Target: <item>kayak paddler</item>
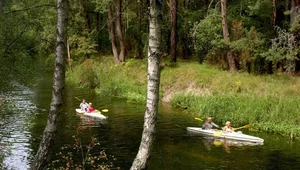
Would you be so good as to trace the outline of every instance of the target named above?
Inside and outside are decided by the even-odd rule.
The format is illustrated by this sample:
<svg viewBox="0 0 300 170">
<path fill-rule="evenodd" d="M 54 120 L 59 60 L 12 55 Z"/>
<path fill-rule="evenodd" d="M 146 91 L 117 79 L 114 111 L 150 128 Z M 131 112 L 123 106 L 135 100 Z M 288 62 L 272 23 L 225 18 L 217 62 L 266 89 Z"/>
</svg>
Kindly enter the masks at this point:
<svg viewBox="0 0 300 170">
<path fill-rule="evenodd" d="M 228 120 L 225 124 L 225 127 L 223 129 L 224 132 L 233 132 L 234 130 L 232 126 L 231 128 L 231 124 Z"/>
<path fill-rule="evenodd" d="M 203 124 L 202 129 L 209 130 L 213 128 L 214 127 L 218 128 L 220 127 L 216 124 L 212 122 L 212 117 L 208 117 L 206 122 Z"/>
<path fill-rule="evenodd" d="M 82 111 L 87 111 L 88 107 L 89 107 L 88 102 L 87 104 L 84 98 L 82 101 L 82 103 L 80 103 L 80 107 Z"/>
</svg>

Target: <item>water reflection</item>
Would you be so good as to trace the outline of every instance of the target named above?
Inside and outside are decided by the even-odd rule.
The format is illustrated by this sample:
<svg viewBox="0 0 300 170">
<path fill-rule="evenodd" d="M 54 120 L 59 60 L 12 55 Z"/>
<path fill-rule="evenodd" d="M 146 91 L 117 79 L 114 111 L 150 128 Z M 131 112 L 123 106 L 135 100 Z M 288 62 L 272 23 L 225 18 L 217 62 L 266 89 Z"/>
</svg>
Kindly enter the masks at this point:
<svg viewBox="0 0 300 170">
<path fill-rule="evenodd" d="M 34 103 L 32 103 L 30 99 L 36 94 L 33 91 L 26 87 L 17 83 L 14 83 L 15 91 L 10 91 L 5 95 L 11 96 L 11 100 L 14 101 L 15 106 L 10 108 L 6 111 L 4 113 L 3 119 L 5 119 L 6 123 L 1 125 L 0 134 L 1 134 L 0 141 L 2 149 L 1 148 L 2 152 L 6 153 L 5 157 L 3 161 L 3 166 L 12 169 L 16 170 L 21 169 L 29 169 L 29 162 L 31 154 L 30 155 L 31 151 L 29 142 L 31 138 L 31 134 L 29 130 L 28 118 L 32 115 L 38 110 Z"/>
<path fill-rule="evenodd" d="M 216 138 L 212 137 L 204 136 L 202 141 L 203 141 L 204 146 L 209 150 L 213 147 L 223 147 L 226 152 L 229 153 L 230 153 L 231 148 L 236 147 L 254 146 L 259 146 L 264 144 L 262 143 L 257 143 L 253 142 L 241 141 L 226 139 Z"/>
<path fill-rule="evenodd" d="M 93 118 L 89 116 L 81 115 L 83 114 L 76 113 L 78 117 L 79 115 L 80 119 L 80 126 L 87 127 L 100 127 L 105 124 L 107 124 L 107 120 L 105 119 L 101 119 Z"/>
</svg>

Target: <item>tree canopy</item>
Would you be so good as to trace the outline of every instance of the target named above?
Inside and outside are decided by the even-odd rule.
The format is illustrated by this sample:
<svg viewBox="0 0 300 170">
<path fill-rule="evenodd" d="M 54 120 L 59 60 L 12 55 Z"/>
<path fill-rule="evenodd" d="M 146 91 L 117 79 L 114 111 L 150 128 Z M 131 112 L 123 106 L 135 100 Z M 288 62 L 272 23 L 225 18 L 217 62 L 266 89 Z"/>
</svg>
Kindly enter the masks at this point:
<svg viewBox="0 0 300 170">
<path fill-rule="evenodd" d="M 178 62 L 182 60 L 196 60 L 218 66 L 224 69 L 229 69 L 229 61 L 226 57 L 227 47 L 231 49 L 236 69 L 258 74 L 280 71 L 291 73 L 299 71 L 300 67 L 298 59 L 299 49 L 299 1 L 295 0 L 278 1 L 262 0 L 226 0 L 226 17 L 229 41 L 224 40 L 222 29 L 221 1 L 209 0 L 201 1 L 173 0 L 171 1 L 162 1 L 162 31 L 161 46 L 162 56 L 171 61 Z M 103 54 L 112 54 L 112 49 L 116 50 L 115 57 L 122 62 L 130 58 L 142 59 L 146 57 L 149 33 L 148 25 L 149 7 L 149 1 L 143 0 L 90 0 L 76 1 L 70 0 L 70 8 L 68 44 L 70 53 L 69 65 L 80 63 L 85 59 Z M 5 58 L 14 63 L 17 67 L 22 68 L 20 61 L 29 60 L 39 57 L 45 57 L 48 65 L 53 67 L 55 43 L 56 4 L 54 0 L 30 1 L 1 1 L 0 13 L 1 21 L 0 34 L 1 38 L 0 43 L 2 47 L 0 51 L 1 59 Z M 111 21 L 109 21 L 109 14 L 111 14 Z"/>
</svg>

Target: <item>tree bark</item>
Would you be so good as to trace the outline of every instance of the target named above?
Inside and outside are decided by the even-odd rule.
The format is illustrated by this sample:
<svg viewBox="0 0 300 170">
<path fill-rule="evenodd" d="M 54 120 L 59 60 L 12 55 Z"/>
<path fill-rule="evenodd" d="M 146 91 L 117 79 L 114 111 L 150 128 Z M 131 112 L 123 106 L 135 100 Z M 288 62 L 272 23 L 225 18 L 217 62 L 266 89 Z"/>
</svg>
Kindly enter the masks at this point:
<svg viewBox="0 0 300 170">
<path fill-rule="evenodd" d="M 67 54 L 67 36 L 68 14 L 68 0 L 58 0 L 57 7 L 57 13 L 58 17 L 57 26 L 56 54 L 55 67 L 53 78 L 52 101 L 51 100 L 50 110 L 47 122 L 47 124 L 43 133 L 43 136 L 41 141 L 36 155 L 31 167 L 32 170 L 40 170 L 45 169 L 47 164 L 47 160 L 50 154 L 54 141 L 57 130 L 57 122 L 58 118 L 61 113 L 61 109 L 63 102 L 63 91 L 65 83 L 65 62 Z"/>
<path fill-rule="evenodd" d="M 138 42 L 137 57 L 138 58 L 142 59 L 143 57 L 142 41 L 142 25 L 143 9 L 143 2 L 142 0 L 138 0 L 138 35 L 137 33 L 138 38 L 137 36 Z"/>
<path fill-rule="evenodd" d="M 112 46 L 112 50 L 114 58 L 114 62 L 115 64 L 119 64 L 120 62 L 117 49 L 115 40 L 114 25 L 112 14 L 112 10 L 110 5 L 108 13 L 108 18 L 109 34 Z"/>
<path fill-rule="evenodd" d="M 221 5 L 222 21 L 222 26 L 224 39 L 226 43 L 227 47 L 227 58 L 230 71 L 235 71 L 237 70 L 236 63 L 232 54 L 232 52 L 230 48 L 230 41 L 228 28 L 226 14 L 226 0 L 221 0 Z"/>
<path fill-rule="evenodd" d="M 170 61 L 175 62 L 177 61 L 177 8 L 178 4 L 177 0 L 171 0 L 171 4 L 170 8 L 171 6 L 170 12 L 171 10 L 171 54 L 172 60 Z"/>
<path fill-rule="evenodd" d="M 299 22 L 299 19 L 296 18 L 300 16 L 300 0 L 291 0 L 291 7 L 290 22 L 291 28 L 295 22 Z M 290 50 L 294 50 L 296 42 L 297 42 L 297 37 L 299 37 L 299 30 L 292 30 L 289 43 Z M 296 61 L 297 56 L 294 56 L 290 63 L 293 67 L 293 68 L 294 69 L 289 71 L 294 72 L 296 71 L 296 67 L 297 59 Z"/>
<path fill-rule="evenodd" d="M 273 11 L 272 24 L 274 27 L 276 24 L 276 16 L 277 18 L 276 11 L 276 0 L 273 0 L 272 7 L 273 5 Z"/>
<path fill-rule="evenodd" d="M 294 24 L 294 23 L 296 19 L 298 15 L 299 17 L 300 11 L 300 0 L 291 0 L 291 10 L 290 19 L 290 23 L 291 25 Z"/>
<path fill-rule="evenodd" d="M 189 0 L 184 0 L 184 5 L 187 10 L 189 5 Z"/>
<path fill-rule="evenodd" d="M 158 108 L 159 95 L 160 75 L 160 67 L 159 69 L 160 61 L 160 48 L 161 30 L 160 26 L 161 12 L 161 0 L 150 0 L 150 4 L 149 27 L 149 36 L 148 59 L 148 75 L 147 96 L 147 100 L 145 113 L 144 120 L 144 127 L 141 141 L 138 153 L 132 165 L 131 170 L 138 170 L 147 168 L 147 163 L 149 159 L 155 135 L 156 129 L 157 116 Z"/>
<path fill-rule="evenodd" d="M 68 65 L 71 70 L 72 68 L 72 63 L 70 51 L 69 44 L 67 40 L 67 49 L 68 61 Z"/>
<path fill-rule="evenodd" d="M 116 31 L 119 41 L 120 47 L 120 51 L 119 58 L 120 62 L 125 62 L 126 52 L 125 44 L 124 41 L 122 31 L 121 21 L 122 15 L 122 11 L 121 13 L 122 7 L 122 0 L 115 0 L 116 4 Z"/>
</svg>

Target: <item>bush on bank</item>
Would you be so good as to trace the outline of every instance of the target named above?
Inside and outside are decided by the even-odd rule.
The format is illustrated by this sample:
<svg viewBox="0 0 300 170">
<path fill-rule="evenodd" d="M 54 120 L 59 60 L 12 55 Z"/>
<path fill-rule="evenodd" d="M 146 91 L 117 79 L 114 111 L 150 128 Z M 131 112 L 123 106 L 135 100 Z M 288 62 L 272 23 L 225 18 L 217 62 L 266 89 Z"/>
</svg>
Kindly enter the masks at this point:
<svg viewBox="0 0 300 170">
<path fill-rule="evenodd" d="M 299 78 L 278 73 L 273 75 L 261 75 L 257 76 L 242 72 L 238 73 L 232 73 L 214 68 L 205 64 L 200 64 L 196 62 L 187 62 L 181 61 L 174 64 L 162 60 L 161 84 L 160 93 L 161 101 L 170 103 L 175 107 L 180 107 L 203 118 L 210 116 L 214 116 L 217 122 L 224 122 L 227 120 L 232 121 L 234 126 L 240 126 L 251 123 L 253 126 L 252 130 L 258 130 L 286 135 L 290 135 L 293 137 L 300 136 L 300 128 L 297 126 L 300 121 L 300 119 L 297 115 L 299 109 L 298 102 L 300 98 L 300 82 Z M 71 83 L 75 83 L 84 88 L 94 89 L 99 95 L 120 97 L 132 102 L 145 103 L 146 99 L 147 75 L 147 60 L 136 60 L 132 59 L 123 64 L 114 65 L 111 57 L 99 57 L 95 59 L 89 59 L 67 71 L 67 82 Z"/>
</svg>

